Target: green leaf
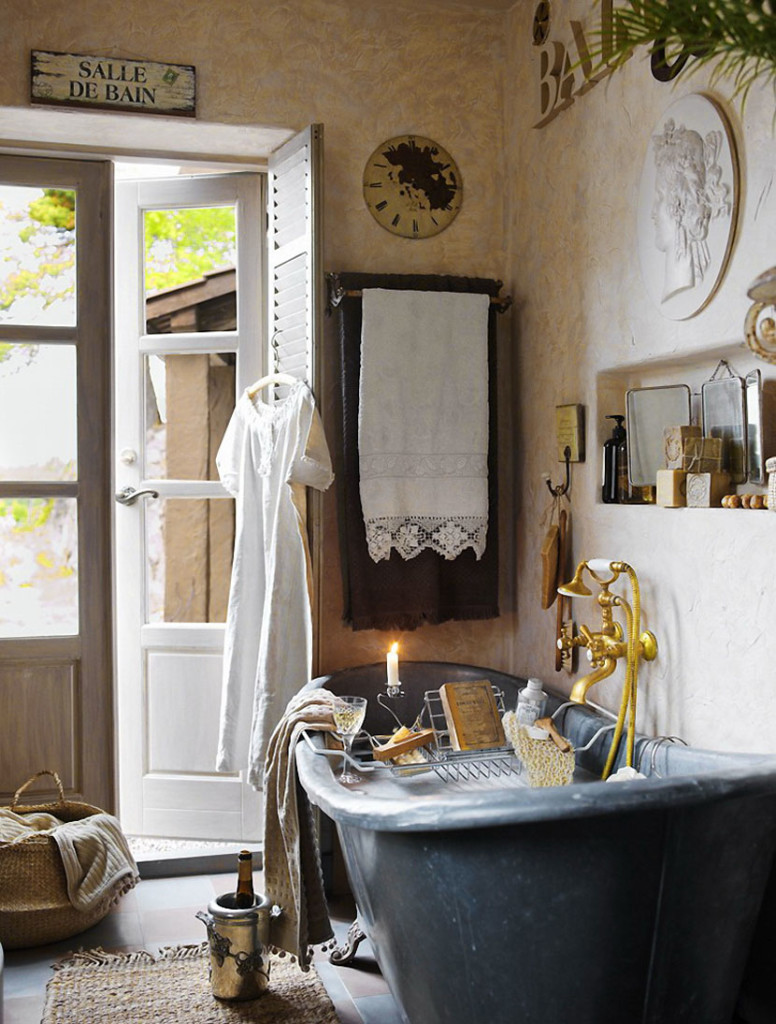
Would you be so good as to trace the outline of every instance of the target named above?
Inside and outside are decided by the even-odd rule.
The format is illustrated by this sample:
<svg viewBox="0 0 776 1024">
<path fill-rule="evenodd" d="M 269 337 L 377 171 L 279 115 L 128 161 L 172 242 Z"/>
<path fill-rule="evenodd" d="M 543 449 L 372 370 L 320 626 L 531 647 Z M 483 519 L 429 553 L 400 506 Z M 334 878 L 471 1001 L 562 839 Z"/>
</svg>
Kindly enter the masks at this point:
<svg viewBox="0 0 776 1024">
<path fill-rule="evenodd" d="M 758 0 L 637 0 L 630 6 L 617 9 L 610 29 L 602 29 L 595 55 L 604 58 L 603 64 L 623 64 L 637 46 L 663 47 L 674 56 L 683 51 L 688 57 L 686 68 L 681 74 L 686 74 L 712 63 L 714 80 L 729 79 L 733 85 L 733 93 L 743 104 L 752 86 L 761 80 L 776 87 L 776 20 L 769 3 Z"/>
<path fill-rule="evenodd" d="M 236 244 L 236 224 L 234 207 L 218 207 L 170 210 L 153 210 L 145 212 L 146 291 L 152 292 L 184 284 L 197 279 L 211 271 L 234 265 Z"/>
</svg>

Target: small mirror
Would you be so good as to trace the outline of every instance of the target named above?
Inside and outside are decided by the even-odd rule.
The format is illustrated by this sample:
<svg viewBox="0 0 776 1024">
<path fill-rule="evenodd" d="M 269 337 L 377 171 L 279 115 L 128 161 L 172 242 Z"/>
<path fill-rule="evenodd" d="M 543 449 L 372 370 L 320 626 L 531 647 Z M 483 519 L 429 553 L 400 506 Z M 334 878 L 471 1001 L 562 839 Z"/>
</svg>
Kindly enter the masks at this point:
<svg viewBox="0 0 776 1024">
<path fill-rule="evenodd" d="M 747 427 L 747 453 L 748 479 L 750 483 L 764 485 L 766 481 L 763 453 L 763 400 L 761 371 L 757 369 L 747 374 L 745 380 Z"/>
<path fill-rule="evenodd" d="M 631 389 L 626 395 L 628 463 L 631 483 L 635 486 L 652 486 L 656 484 L 657 471 L 665 466 L 663 431 L 666 427 L 688 425 L 691 421 L 691 401 L 690 388 L 686 385 L 670 385 L 666 386 Z"/>
<path fill-rule="evenodd" d="M 703 435 L 722 438 L 722 469 L 729 473 L 733 484 L 741 484 L 747 481 L 747 427 L 745 382 L 740 376 L 730 376 L 706 381 L 701 387 L 702 401 Z"/>
</svg>

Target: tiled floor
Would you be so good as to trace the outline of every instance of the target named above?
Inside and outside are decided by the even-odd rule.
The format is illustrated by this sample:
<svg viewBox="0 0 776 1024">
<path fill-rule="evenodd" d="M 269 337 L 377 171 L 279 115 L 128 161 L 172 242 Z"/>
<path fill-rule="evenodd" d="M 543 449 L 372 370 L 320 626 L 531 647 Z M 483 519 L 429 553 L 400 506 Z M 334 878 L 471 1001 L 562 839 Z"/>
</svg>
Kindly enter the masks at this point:
<svg viewBox="0 0 776 1024">
<path fill-rule="evenodd" d="M 112 951 L 131 951 L 145 949 L 155 953 L 163 946 L 202 942 L 206 937 L 204 926 L 194 915 L 218 895 L 235 890 L 236 873 L 165 878 L 144 878 L 103 921 L 91 929 L 63 942 L 29 950 L 5 951 L 3 1024 L 40 1024 L 45 1000 L 45 989 L 54 962 L 72 951 L 100 946 Z M 401 1024 L 401 1018 L 366 941 L 359 946 L 357 958 L 350 967 L 335 967 L 328 962 L 328 953 L 316 954 L 316 968 L 334 1003 L 341 1024 Z M 352 907 L 345 903 L 330 907 L 335 936 L 342 943 L 352 919 Z M 256 885 L 260 892 L 260 874 L 256 872 Z"/>
</svg>

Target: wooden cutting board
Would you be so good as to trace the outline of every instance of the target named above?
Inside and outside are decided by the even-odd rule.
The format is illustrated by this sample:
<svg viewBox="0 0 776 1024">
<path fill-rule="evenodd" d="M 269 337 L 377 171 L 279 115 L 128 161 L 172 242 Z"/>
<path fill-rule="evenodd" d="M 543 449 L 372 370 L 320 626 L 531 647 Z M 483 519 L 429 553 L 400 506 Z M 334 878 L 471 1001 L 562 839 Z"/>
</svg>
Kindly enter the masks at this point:
<svg viewBox="0 0 776 1024">
<path fill-rule="evenodd" d="M 548 610 L 555 601 L 556 595 L 558 566 L 559 562 L 560 532 L 557 525 L 553 524 L 548 528 L 541 550 L 541 568 L 542 572 L 541 591 L 541 607 Z"/>
</svg>

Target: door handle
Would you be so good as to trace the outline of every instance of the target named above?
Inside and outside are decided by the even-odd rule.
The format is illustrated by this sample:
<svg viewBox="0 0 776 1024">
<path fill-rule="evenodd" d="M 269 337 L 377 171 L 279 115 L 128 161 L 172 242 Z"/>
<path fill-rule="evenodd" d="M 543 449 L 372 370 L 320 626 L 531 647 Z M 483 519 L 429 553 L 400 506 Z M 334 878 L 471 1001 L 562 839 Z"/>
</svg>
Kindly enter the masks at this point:
<svg viewBox="0 0 776 1024">
<path fill-rule="evenodd" d="M 129 506 L 135 503 L 140 496 L 148 495 L 154 498 L 160 497 L 158 491 L 148 488 L 136 490 L 131 486 L 127 486 L 116 492 L 115 499 L 118 503 Z"/>
</svg>

